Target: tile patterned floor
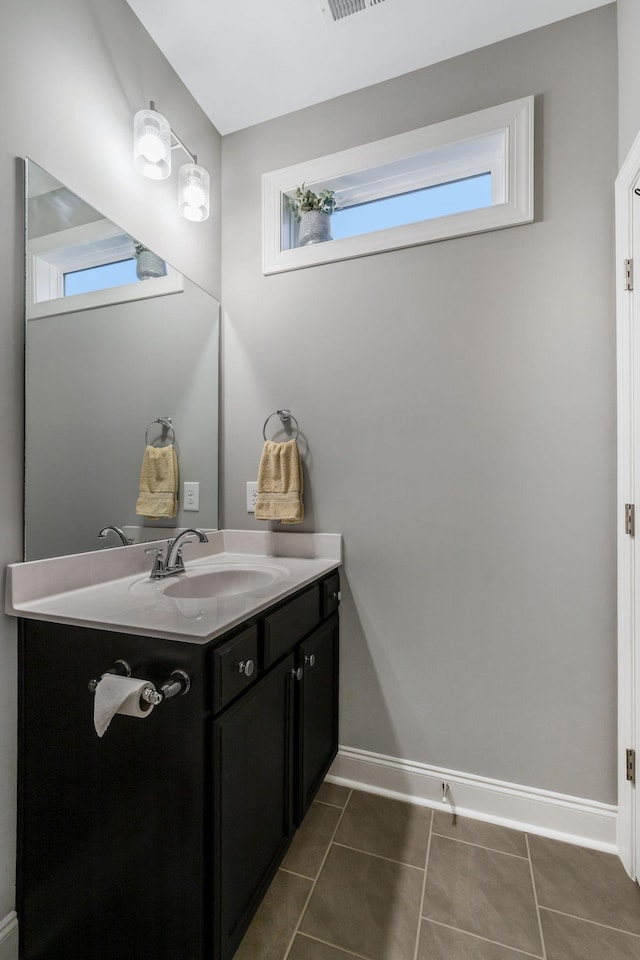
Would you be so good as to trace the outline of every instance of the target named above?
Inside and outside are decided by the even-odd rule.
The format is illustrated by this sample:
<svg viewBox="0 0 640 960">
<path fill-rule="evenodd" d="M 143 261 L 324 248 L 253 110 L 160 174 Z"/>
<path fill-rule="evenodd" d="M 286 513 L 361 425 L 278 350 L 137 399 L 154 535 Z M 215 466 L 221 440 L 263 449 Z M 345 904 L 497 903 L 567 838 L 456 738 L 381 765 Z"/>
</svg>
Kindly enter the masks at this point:
<svg viewBox="0 0 640 960">
<path fill-rule="evenodd" d="M 629 879 L 615 856 L 452 815 L 449 811 L 432 810 L 324 783 L 233 960 L 441 960 L 640 960 L 640 887 Z"/>
</svg>

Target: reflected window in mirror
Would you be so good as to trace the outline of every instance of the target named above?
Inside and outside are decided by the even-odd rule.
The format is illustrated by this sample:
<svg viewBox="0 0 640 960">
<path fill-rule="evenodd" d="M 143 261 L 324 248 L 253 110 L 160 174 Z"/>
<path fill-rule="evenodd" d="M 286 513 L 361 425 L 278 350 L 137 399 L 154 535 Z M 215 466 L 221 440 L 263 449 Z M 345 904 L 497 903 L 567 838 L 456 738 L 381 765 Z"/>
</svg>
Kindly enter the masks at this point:
<svg viewBox="0 0 640 960">
<path fill-rule="evenodd" d="M 132 258 L 66 272 L 63 276 L 63 295 L 66 297 L 88 292 L 120 286 L 125 284 L 138 282 L 135 259 Z"/>
<path fill-rule="evenodd" d="M 143 298 L 183 292 L 182 276 L 151 250 L 133 238 L 120 227 L 93 211 L 97 219 L 41 235 L 38 231 L 38 224 L 42 218 L 43 202 L 47 196 L 54 207 L 60 200 L 58 189 L 37 197 L 34 232 L 29 232 L 27 266 L 27 318 L 31 319 Z M 92 209 L 86 205 L 87 209 L 82 211 L 86 217 Z M 51 215 L 48 210 L 46 221 L 50 221 Z M 30 197 L 28 211 L 33 203 Z"/>
</svg>

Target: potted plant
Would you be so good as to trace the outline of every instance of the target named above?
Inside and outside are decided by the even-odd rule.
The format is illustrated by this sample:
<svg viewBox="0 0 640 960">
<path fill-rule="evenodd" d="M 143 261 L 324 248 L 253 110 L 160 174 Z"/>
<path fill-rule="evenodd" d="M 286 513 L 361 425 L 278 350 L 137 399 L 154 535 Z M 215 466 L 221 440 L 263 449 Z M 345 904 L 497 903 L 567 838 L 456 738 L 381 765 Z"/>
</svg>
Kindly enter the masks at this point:
<svg viewBox="0 0 640 960">
<path fill-rule="evenodd" d="M 299 246 L 332 240 L 330 218 L 336 206 L 335 191 L 331 189 L 325 189 L 316 194 L 302 183 L 295 191 L 292 197 L 288 197 L 288 206 L 293 213 L 296 221 L 300 224 L 298 240 Z"/>
</svg>

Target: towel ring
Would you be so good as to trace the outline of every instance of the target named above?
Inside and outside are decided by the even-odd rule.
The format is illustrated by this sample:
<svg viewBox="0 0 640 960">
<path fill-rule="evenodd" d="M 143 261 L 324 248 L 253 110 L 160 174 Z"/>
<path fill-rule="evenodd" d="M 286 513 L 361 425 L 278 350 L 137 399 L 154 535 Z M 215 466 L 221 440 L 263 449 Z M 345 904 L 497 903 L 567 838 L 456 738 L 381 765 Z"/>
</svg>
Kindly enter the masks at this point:
<svg viewBox="0 0 640 960">
<path fill-rule="evenodd" d="M 268 416 L 263 426 L 263 437 L 265 441 L 267 440 L 266 433 L 266 428 L 268 423 L 271 418 L 277 415 L 283 424 L 288 424 L 290 420 L 294 422 L 296 431 L 295 435 L 292 439 L 297 440 L 299 433 L 299 426 L 297 420 L 289 410 L 285 409 L 281 409 L 276 411 Z"/>
<path fill-rule="evenodd" d="M 173 435 L 172 443 L 175 444 L 176 438 L 175 430 L 173 427 L 171 418 L 167 417 L 163 418 L 158 418 L 150 423 L 145 433 L 145 444 L 149 446 L 149 440 L 148 436 L 151 429 L 155 424 L 161 424 L 166 430 L 170 430 Z"/>
</svg>

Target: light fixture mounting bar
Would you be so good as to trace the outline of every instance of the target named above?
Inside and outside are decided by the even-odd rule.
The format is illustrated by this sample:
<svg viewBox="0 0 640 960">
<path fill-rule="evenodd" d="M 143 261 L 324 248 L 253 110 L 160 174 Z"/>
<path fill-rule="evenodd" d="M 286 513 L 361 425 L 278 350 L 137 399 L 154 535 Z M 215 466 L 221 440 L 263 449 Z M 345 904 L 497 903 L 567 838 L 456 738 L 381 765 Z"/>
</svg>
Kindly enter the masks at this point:
<svg viewBox="0 0 640 960">
<path fill-rule="evenodd" d="M 175 141 L 171 146 L 172 151 L 180 147 L 183 150 L 194 164 L 197 164 L 197 156 L 191 152 L 180 138 L 176 134 L 172 127 L 170 127 L 171 136 Z M 154 100 L 149 100 L 149 110 L 156 111 Z"/>
<path fill-rule="evenodd" d="M 171 149 L 174 150 L 180 148 L 185 152 L 192 162 L 192 163 L 197 164 L 197 155 L 193 154 L 186 146 L 183 142 L 175 133 L 171 127 L 171 134 L 176 142 L 172 144 Z"/>
</svg>

